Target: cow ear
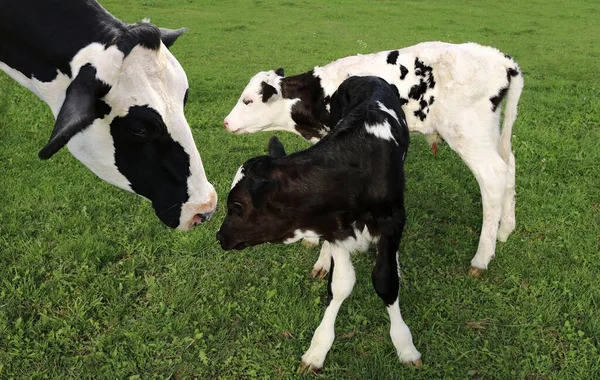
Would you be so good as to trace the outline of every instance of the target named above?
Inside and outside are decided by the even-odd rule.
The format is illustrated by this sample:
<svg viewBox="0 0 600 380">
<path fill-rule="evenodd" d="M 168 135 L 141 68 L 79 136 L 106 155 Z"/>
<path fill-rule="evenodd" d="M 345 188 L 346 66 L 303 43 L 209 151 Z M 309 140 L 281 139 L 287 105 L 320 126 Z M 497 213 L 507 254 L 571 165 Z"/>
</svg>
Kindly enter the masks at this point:
<svg viewBox="0 0 600 380">
<path fill-rule="evenodd" d="M 264 179 L 255 179 L 251 184 L 249 188 L 249 192 L 253 206 L 254 208 L 258 209 L 262 207 L 264 203 L 267 196 L 271 189 L 275 188 L 276 184 L 274 180 Z"/>
<path fill-rule="evenodd" d="M 98 99 L 107 93 L 110 87 L 97 79 L 96 78 L 96 69 L 88 63 L 80 69 L 78 74 L 67 89 L 65 99 L 57 117 L 49 142 L 40 150 L 39 155 L 41 159 L 48 159 L 64 146 L 65 146 L 72 137 L 93 123 L 95 119 L 101 117 L 110 112 L 108 105 Z"/>
<path fill-rule="evenodd" d="M 273 86 L 263 81 L 262 83 L 261 81 L 261 89 L 259 93 L 260 94 L 262 95 L 262 101 L 265 103 L 269 101 L 273 96 L 278 94 L 278 93 L 277 89 Z"/>
<path fill-rule="evenodd" d="M 161 38 L 162 41 L 165 45 L 168 48 L 173 45 L 178 38 L 179 37 L 183 34 L 189 30 L 186 27 L 175 30 L 164 28 L 160 28 Z"/>
<path fill-rule="evenodd" d="M 276 136 L 274 136 L 270 138 L 268 145 L 268 150 L 269 156 L 273 158 L 277 158 L 286 156 L 286 153 L 283 145 L 278 139 Z"/>
<path fill-rule="evenodd" d="M 284 73 L 284 69 L 280 67 L 281 68 L 276 69 L 275 72 L 276 75 L 283 77 L 285 76 Z"/>
</svg>

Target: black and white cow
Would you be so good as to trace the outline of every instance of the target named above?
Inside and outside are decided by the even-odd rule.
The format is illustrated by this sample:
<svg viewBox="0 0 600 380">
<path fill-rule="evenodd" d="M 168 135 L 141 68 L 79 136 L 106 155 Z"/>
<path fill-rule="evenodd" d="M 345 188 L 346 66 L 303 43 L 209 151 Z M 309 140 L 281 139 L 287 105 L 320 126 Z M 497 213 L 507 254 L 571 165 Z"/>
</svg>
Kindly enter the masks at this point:
<svg viewBox="0 0 600 380">
<path fill-rule="evenodd" d="M 437 42 L 425 42 L 404 49 L 347 57 L 296 76 L 283 77 L 283 70 L 261 72 L 254 76 L 243 91 L 236 105 L 224 121 L 227 130 L 236 134 L 275 130 L 286 130 L 300 135 L 314 143 L 327 134 L 332 126 L 329 120 L 329 98 L 347 76 L 360 74 L 380 76 L 397 86 L 410 131 L 425 134 L 435 151 L 440 137 L 461 157 L 476 177 L 481 189 L 483 210 L 483 221 L 478 250 L 471 262 L 471 273 L 478 276 L 488 265 L 495 253 L 496 240 L 505 241 L 515 228 L 515 159 L 511 149 L 512 126 L 516 118 L 518 101 L 523 87 L 523 78 L 518 65 L 512 58 L 493 48 L 472 43 L 456 44 Z M 327 270 L 328 254 L 325 246 L 312 273 L 322 273 Z M 499 128 L 501 104 L 506 97 L 506 105 L 502 133 Z"/>
<path fill-rule="evenodd" d="M 217 196 L 213 187 L 207 180 L 200 157 L 184 114 L 184 106 L 188 93 L 188 82 L 184 70 L 168 49 L 185 30 L 160 29 L 146 22 L 130 25 L 119 21 L 93 0 L 0 0 L 0 68 L 47 103 L 56 119 L 49 142 L 38 152 L 41 159 L 48 159 L 66 144 L 73 155 L 103 180 L 149 199 L 161 221 L 170 227 L 186 230 L 209 219 L 216 207 Z"/>
<path fill-rule="evenodd" d="M 329 300 L 323 320 L 315 332 L 310 347 L 303 356 L 300 371 L 314 372 L 321 368 L 334 339 L 334 323 L 341 304 L 351 293 L 356 278 L 350 257 L 352 250 L 365 251 L 371 242 L 377 244 L 377 259 L 372 274 L 373 286 L 386 305 L 391 324 L 390 335 L 401 361 L 420 365 L 420 355 L 413 343 L 411 333 L 401 316 L 398 300 L 399 281 L 397 254 L 405 222 L 403 164 L 409 143 L 409 135 L 396 88 L 379 77 L 353 77 L 346 80 L 332 96 L 331 111 L 335 129 L 309 149 L 286 156 L 283 146 L 274 136 L 269 143 L 269 155 L 252 158 L 243 164 L 236 175 L 227 201 L 228 213 L 216 237 L 224 250 L 239 249 L 267 242 L 291 243 L 306 237 L 321 238 L 330 243 L 331 265 L 328 290 Z"/>
</svg>

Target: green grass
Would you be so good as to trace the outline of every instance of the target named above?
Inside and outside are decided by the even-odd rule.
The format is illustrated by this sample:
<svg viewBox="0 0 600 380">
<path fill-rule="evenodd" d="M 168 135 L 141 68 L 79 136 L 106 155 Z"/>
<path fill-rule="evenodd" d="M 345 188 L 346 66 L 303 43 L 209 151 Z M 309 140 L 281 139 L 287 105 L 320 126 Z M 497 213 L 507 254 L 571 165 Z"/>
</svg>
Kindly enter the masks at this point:
<svg viewBox="0 0 600 380">
<path fill-rule="evenodd" d="M 37 152 L 46 142 L 54 121 L 44 103 L 0 73 L 0 378 L 287 378 L 292 376 L 323 314 L 326 282 L 309 277 L 318 252 L 298 246 L 265 245 L 240 252 L 223 252 L 213 238 L 224 216 L 223 206 L 235 169 L 248 158 L 263 153 L 270 134 L 236 136 L 225 133 L 222 122 L 251 76 L 259 71 L 283 66 L 290 75 L 340 57 L 407 46 L 422 41 L 476 42 L 494 46 L 515 57 L 526 75 L 513 141 L 517 162 L 517 229 L 506 244 L 499 244 L 489 271 L 479 280 L 467 276 L 468 264 L 476 249 L 481 219 L 479 189 L 468 169 L 446 145 L 433 157 L 423 137 L 414 136 L 407 164 L 407 209 L 409 218 L 401 253 L 403 276 L 400 298 L 403 315 L 423 356 L 423 369 L 407 368 L 398 362 L 388 334 L 388 315 L 369 283 L 373 254 L 355 255 L 357 285 L 343 306 L 336 324 L 337 337 L 325 363 L 322 378 L 468 378 L 587 379 L 600 376 L 600 146 L 600 26 L 599 1 L 443 1 L 200 1 L 106 0 L 103 5 L 121 19 L 132 23 L 148 16 L 159 26 L 190 28 L 172 49 L 187 71 L 191 86 L 187 113 L 209 177 L 221 197 L 220 210 L 210 223 L 187 233 L 169 230 L 156 219 L 148 202 L 101 182 L 64 150 L 45 163 L 37 159 Z M 309 145 L 290 134 L 278 134 L 291 152 Z"/>
</svg>

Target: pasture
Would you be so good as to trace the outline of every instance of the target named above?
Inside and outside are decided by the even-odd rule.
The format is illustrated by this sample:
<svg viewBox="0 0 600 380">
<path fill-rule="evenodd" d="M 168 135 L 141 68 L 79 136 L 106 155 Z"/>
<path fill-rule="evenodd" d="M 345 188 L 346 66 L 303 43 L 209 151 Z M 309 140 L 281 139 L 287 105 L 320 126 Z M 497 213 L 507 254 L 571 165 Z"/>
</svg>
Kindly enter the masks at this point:
<svg viewBox="0 0 600 380">
<path fill-rule="evenodd" d="M 517 162 L 517 228 L 506 243 L 499 243 L 488 271 L 479 280 L 466 274 L 476 248 L 481 224 L 481 202 L 476 181 L 460 159 L 443 143 L 434 157 L 423 137 L 413 134 L 407 160 L 407 224 L 401 246 L 401 310 L 423 359 L 423 368 L 407 368 L 398 361 L 388 333 L 389 325 L 384 306 L 371 287 L 372 253 L 354 255 L 357 283 L 342 307 L 336 325 L 336 338 L 320 378 L 437 378 L 486 378 L 571 379 L 600 377 L 600 45 L 600 5 L 597 0 L 549 1 L 355 1 L 103 0 L 102 5 L 121 20 L 134 23 L 148 16 L 157 26 L 190 28 L 171 49 L 186 71 L 191 88 L 186 113 L 208 175 L 220 195 L 218 211 L 210 222 L 187 233 L 170 230 L 159 222 L 148 202 L 99 180 L 64 149 L 48 161 L 39 161 L 36 153 L 47 141 L 54 121 L 46 104 L 0 72 L 0 378 L 292 378 L 323 314 L 328 282 L 309 276 L 319 251 L 297 245 L 264 245 L 237 252 L 223 252 L 214 237 L 225 215 L 225 201 L 233 175 L 244 160 L 264 153 L 270 133 L 235 136 L 226 132 L 222 123 L 248 81 L 256 72 L 283 66 L 289 76 L 345 56 L 410 46 L 421 41 L 473 42 L 493 46 L 514 57 L 524 72 L 525 84 L 512 140 Z M 278 132 L 289 153 L 310 146 L 300 137 Z"/>
</svg>

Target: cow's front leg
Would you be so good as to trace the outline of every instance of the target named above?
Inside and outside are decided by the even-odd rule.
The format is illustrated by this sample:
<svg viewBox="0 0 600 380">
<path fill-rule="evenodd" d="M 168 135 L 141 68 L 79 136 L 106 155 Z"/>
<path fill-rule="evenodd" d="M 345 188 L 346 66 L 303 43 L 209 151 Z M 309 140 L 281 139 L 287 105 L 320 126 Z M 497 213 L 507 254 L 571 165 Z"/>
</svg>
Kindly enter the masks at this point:
<svg viewBox="0 0 600 380">
<path fill-rule="evenodd" d="M 355 273 L 350 258 L 350 253 L 345 249 L 331 243 L 331 248 L 332 262 L 330 276 L 330 299 L 321 323 L 315 331 L 309 348 L 302 357 L 302 361 L 298 371 L 300 373 L 313 373 L 318 371 L 322 368 L 326 356 L 331 347 L 335 337 L 334 326 L 338 312 L 343 302 L 350 294 L 353 288 L 355 281 Z"/>
</svg>

